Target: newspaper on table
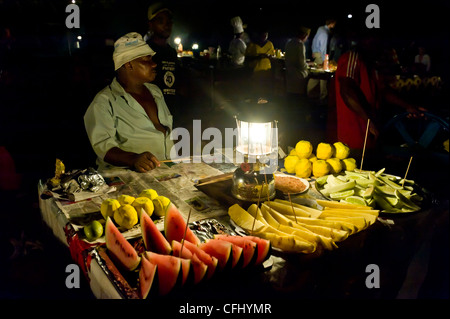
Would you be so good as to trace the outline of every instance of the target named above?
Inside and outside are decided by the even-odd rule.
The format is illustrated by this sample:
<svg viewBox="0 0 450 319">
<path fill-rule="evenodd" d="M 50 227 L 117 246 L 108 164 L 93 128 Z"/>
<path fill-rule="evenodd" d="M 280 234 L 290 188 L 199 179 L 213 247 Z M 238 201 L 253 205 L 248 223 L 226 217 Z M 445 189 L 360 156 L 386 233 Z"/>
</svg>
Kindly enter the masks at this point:
<svg viewBox="0 0 450 319">
<path fill-rule="evenodd" d="M 85 200 L 75 201 L 56 199 L 56 205 L 72 224 L 75 230 L 79 230 L 93 220 L 102 218 L 100 211 L 101 203 L 108 198 L 117 198 L 123 194 L 137 197 L 145 189 L 154 189 L 160 195 L 168 197 L 177 207 L 186 220 L 191 211 L 189 222 L 226 215 L 228 211 L 219 202 L 200 191 L 194 185 L 200 179 L 223 174 L 223 171 L 202 162 L 200 163 L 162 163 L 160 167 L 145 173 L 139 173 L 125 169 L 118 169 L 101 172 L 108 186 L 114 190 Z M 123 233 L 126 238 L 132 238 L 140 236 L 140 226 L 138 224 Z M 155 221 L 158 229 L 163 230 L 163 219 Z"/>
</svg>

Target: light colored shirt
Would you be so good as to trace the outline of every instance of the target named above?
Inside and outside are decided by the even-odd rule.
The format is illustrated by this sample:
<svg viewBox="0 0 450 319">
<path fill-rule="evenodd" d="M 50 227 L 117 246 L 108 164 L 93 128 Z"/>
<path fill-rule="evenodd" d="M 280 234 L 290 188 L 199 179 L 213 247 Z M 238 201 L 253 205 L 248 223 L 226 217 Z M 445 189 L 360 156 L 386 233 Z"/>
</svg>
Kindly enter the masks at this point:
<svg viewBox="0 0 450 319">
<path fill-rule="evenodd" d="M 296 38 L 292 38 L 286 43 L 285 50 L 286 81 L 286 88 L 287 92 L 304 94 L 306 89 L 306 79 L 308 75 L 308 66 L 306 62 L 306 51 L 304 43 L 300 39 Z"/>
<path fill-rule="evenodd" d="M 423 63 L 421 64 L 425 65 L 426 71 L 429 72 L 430 70 L 431 65 L 430 56 L 427 54 L 425 54 L 421 57 L 420 55 L 416 55 L 415 58 L 415 63 Z"/>
<path fill-rule="evenodd" d="M 329 38 L 330 29 L 326 25 L 318 28 L 316 34 L 313 39 L 311 50 L 312 48 L 312 53 L 320 53 L 323 61 L 325 60 L 325 55 L 327 54 L 328 36 Z"/>
<path fill-rule="evenodd" d="M 84 120 L 86 130 L 91 144 L 97 156 L 97 163 L 100 170 L 112 166 L 103 160 L 107 152 L 113 147 L 117 147 L 125 151 L 133 152 L 139 154 L 148 151 L 155 155 L 159 160 L 168 159 L 174 142 L 170 138 L 170 132 L 172 129 L 173 118 L 165 102 L 161 90 L 155 85 L 147 82 L 145 85 L 151 93 L 157 106 L 158 112 L 158 117 L 161 124 L 169 129 L 165 134 L 155 128 L 153 123 L 143 108 L 130 94 L 125 91 L 115 77 L 111 84 L 97 94 L 85 113 Z"/>
<path fill-rule="evenodd" d="M 241 66 L 244 64 L 245 58 L 245 54 L 247 46 L 244 41 L 240 38 L 235 38 L 230 42 L 229 49 L 230 50 L 228 50 L 231 55 L 232 60 L 233 64 L 237 66 Z"/>
</svg>

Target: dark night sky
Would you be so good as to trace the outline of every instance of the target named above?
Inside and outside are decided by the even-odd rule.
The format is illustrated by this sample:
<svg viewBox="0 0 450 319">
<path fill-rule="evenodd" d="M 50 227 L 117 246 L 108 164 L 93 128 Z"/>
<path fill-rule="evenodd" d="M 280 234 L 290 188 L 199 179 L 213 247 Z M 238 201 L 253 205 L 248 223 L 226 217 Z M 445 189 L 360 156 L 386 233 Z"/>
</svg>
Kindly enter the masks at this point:
<svg viewBox="0 0 450 319">
<path fill-rule="evenodd" d="M 432 0 L 419 4 L 415 1 L 397 0 L 351 0 L 297 1 L 277 0 L 247 1 L 243 0 L 213 1 L 198 0 L 182 1 L 168 1 L 175 9 L 174 35 L 179 34 L 190 39 L 205 42 L 205 46 L 214 45 L 221 41 L 228 41 L 232 36 L 232 29 L 229 22 L 231 17 L 239 14 L 251 30 L 260 17 L 265 21 L 275 44 L 279 38 L 289 37 L 292 24 L 301 23 L 308 26 L 314 30 L 323 23 L 327 17 L 332 16 L 338 19 L 338 27 L 344 27 L 351 21 L 353 28 L 364 28 L 365 8 L 368 3 L 376 3 L 381 9 L 381 32 L 400 41 L 413 38 L 430 40 L 435 37 L 437 42 L 448 41 L 447 29 L 444 25 L 450 8 L 450 1 Z M 77 1 L 81 12 L 81 32 L 92 37 L 96 36 L 115 38 L 131 30 L 144 32 L 146 27 L 146 11 L 149 0 L 90 0 Z M 16 34 L 26 33 L 41 36 L 64 31 L 65 7 L 71 1 L 51 0 L 0 0 L 0 24 L 8 24 L 14 26 Z M 347 13 L 353 13 L 353 20 L 346 19 Z"/>
</svg>

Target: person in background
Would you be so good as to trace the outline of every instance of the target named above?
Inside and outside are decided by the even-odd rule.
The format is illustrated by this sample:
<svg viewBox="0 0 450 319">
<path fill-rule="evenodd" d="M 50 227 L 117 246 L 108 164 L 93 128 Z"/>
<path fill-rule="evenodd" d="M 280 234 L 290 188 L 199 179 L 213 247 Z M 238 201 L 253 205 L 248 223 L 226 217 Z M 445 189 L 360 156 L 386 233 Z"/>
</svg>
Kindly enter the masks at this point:
<svg viewBox="0 0 450 319">
<path fill-rule="evenodd" d="M 313 61 L 318 65 L 322 65 L 325 59 L 326 54 L 329 54 L 328 50 L 331 30 L 335 27 L 336 23 L 336 19 L 327 19 L 325 25 L 319 27 L 313 39 L 311 47 Z M 327 84 L 327 80 L 310 79 L 308 83 L 308 94 L 310 97 L 314 97 L 314 91 L 317 90 L 317 86 L 319 86 L 320 93 L 319 94 L 319 98 L 322 102 L 326 100 L 328 93 Z"/>
<path fill-rule="evenodd" d="M 154 81 L 156 76 L 156 63 L 152 60 L 155 53 L 143 39 L 141 35 L 135 32 L 131 32 L 121 37 L 115 42 L 113 58 L 116 75 L 111 84 L 98 93 L 89 106 L 84 116 L 85 128 L 93 149 L 97 156 L 97 162 L 99 171 L 115 167 L 123 167 L 135 170 L 139 172 L 146 172 L 159 166 L 161 160 L 169 158 L 173 142 L 170 138 L 170 133 L 172 129 L 172 116 L 165 102 L 163 94 L 156 84 L 149 83 Z"/>
<path fill-rule="evenodd" d="M 430 57 L 426 52 L 424 47 L 422 46 L 421 45 L 418 49 L 418 53 L 415 57 L 414 63 L 420 65 L 419 69 L 421 69 L 425 72 L 423 73 L 429 73 L 430 71 L 431 65 L 431 61 Z"/>
<path fill-rule="evenodd" d="M 309 102 L 306 96 L 306 88 L 308 76 L 308 65 L 306 59 L 306 48 L 305 43 L 309 36 L 311 30 L 303 26 L 298 26 L 295 31 L 294 37 L 288 40 L 285 47 L 286 86 L 287 102 L 283 110 L 281 120 L 283 121 L 280 126 L 280 137 L 281 145 L 294 146 L 298 141 L 298 137 L 305 133 L 308 129 L 311 122 L 313 113 Z"/>
<path fill-rule="evenodd" d="M 243 67 L 245 60 L 245 53 L 247 48 L 246 44 L 242 38 L 244 34 L 244 30 L 243 25 L 241 18 L 238 16 L 231 19 L 231 24 L 233 28 L 234 34 L 234 39 L 230 42 L 228 50 L 231 56 L 232 67 Z"/>
<path fill-rule="evenodd" d="M 182 112 L 179 101 L 180 79 L 180 67 L 176 49 L 171 46 L 168 41 L 172 33 L 173 23 L 173 12 L 162 2 L 157 2 L 150 5 L 148 9 L 148 31 L 144 38 L 147 43 L 156 53 L 152 59 L 156 64 L 156 78 L 154 82 L 163 92 L 165 101 L 167 105 L 176 119 Z"/>
<path fill-rule="evenodd" d="M 286 92 L 294 94 L 305 95 L 306 91 L 306 86 L 308 74 L 308 65 L 306 59 L 306 52 L 305 43 L 308 38 L 310 33 L 310 29 L 302 26 L 300 26 L 297 31 L 294 37 L 288 40 L 285 47 L 286 84 Z"/>
<path fill-rule="evenodd" d="M 377 60 L 380 55 L 381 46 L 374 34 L 362 34 L 356 40 L 357 46 L 343 54 L 338 61 L 335 77 L 337 119 L 337 139 L 350 147 L 356 156 L 361 155 L 364 143 L 368 121 L 369 125 L 366 147 L 369 151 L 374 149 L 380 133 L 380 127 L 384 121 L 382 117 L 383 108 L 393 109 L 398 107 L 407 111 L 413 116 L 417 116 L 426 109 L 413 105 L 399 98 L 384 82 L 382 75 L 376 70 Z"/>
<path fill-rule="evenodd" d="M 267 102 L 267 96 L 271 91 L 271 84 L 272 76 L 271 63 L 270 59 L 275 55 L 275 51 L 273 43 L 268 38 L 268 31 L 266 27 L 262 25 L 259 25 L 251 41 L 247 47 L 245 56 L 248 66 L 253 70 L 252 79 L 253 93 L 259 101 Z"/>
</svg>

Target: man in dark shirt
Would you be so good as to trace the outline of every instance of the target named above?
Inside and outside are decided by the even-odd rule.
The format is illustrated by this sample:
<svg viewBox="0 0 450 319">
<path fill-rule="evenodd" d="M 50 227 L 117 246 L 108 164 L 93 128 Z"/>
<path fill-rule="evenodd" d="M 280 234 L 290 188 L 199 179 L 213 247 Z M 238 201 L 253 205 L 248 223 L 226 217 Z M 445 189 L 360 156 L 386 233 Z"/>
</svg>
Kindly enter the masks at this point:
<svg viewBox="0 0 450 319">
<path fill-rule="evenodd" d="M 162 3 L 158 2 L 149 6 L 148 13 L 148 22 L 149 30 L 147 34 L 144 38 L 149 45 L 156 53 L 152 60 L 157 63 L 156 71 L 157 73 L 154 83 L 160 88 L 163 93 L 166 103 L 174 117 L 177 118 L 180 112 L 178 102 L 178 94 L 177 90 L 178 86 L 177 72 L 179 69 L 179 64 L 176 50 L 168 44 L 168 40 L 172 32 L 173 21 L 172 18 L 173 14 L 171 10 Z"/>
</svg>

